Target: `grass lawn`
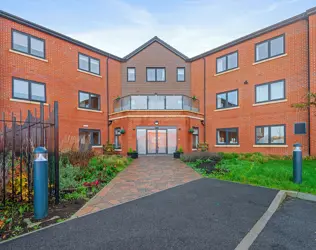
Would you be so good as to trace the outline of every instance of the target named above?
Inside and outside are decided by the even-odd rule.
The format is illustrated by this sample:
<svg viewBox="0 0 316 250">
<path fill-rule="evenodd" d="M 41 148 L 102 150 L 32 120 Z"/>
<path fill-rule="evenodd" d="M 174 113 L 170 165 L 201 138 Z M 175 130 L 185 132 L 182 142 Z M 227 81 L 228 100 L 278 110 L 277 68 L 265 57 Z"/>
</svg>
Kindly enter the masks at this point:
<svg viewBox="0 0 316 250">
<path fill-rule="evenodd" d="M 225 169 L 230 171 L 215 171 L 209 174 L 206 173 L 205 170 L 198 168 L 198 162 L 192 162 L 187 164 L 205 177 L 214 178 L 247 184 L 269 187 L 271 188 L 298 191 L 308 193 L 316 194 L 316 160 L 303 160 L 303 180 L 302 184 L 296 184 L 292 182 L 292 160 L 288 159 L 288 157 L 280 158 L 282 157 L 266 156 L 257 153 L 255 154 L 222 154 L 223 158 L 216 166 L 217 169 Z"/>
</svg>

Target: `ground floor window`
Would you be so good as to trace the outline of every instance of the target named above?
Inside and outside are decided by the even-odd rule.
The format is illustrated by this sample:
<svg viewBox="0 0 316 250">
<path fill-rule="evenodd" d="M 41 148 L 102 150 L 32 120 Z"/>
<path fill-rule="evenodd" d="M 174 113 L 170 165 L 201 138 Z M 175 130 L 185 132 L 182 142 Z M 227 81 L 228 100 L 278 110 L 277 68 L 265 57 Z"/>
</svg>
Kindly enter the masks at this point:
<svg viewBox="0 0 316 250">
<path fill-rule="evenodd" d="M 192 149 L 196 149 L 198 148 L 199 140 L 199 128 L 197 127 L 193 127 L 193 132 L 192 134 L 193 138 L 192 145 Z"/>
<path fill-rule="evenodd" d="M 235 145 L 239 143 L 238 140 L 238 128 L 224 128 L 220 129 L 217 129 L 217 144 L 220 145 Z"/>
<path fill-rule="evenodd" d="M 258 126 L 255 128 L 256 144 L 285 144 L 285 125 L 272 125 L 268 126 Z"/>
<path fill-rule="evenodd" d="M 101 145 L 101 135 L 100 130 L 86 129 L 80 129 L 79 132 L 79 146 L 81 150 L 87 150 L 92 146 L 96 146 Z"/>
<path fill-rule="evenodd" d="M 121 149 L 121 143 L 120 139 L 121 135 L 121 128 L 115 128 L 114 133 L 114 148 L 117 149 Z"/>
</svg>

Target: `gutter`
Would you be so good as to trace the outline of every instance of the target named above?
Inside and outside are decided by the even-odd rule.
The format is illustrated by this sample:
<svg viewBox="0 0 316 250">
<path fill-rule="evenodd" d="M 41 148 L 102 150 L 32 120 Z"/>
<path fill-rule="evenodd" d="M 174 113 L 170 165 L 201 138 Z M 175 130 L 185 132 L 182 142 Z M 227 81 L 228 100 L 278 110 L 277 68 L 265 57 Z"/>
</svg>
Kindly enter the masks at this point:
<svg viewBox="0 0 316 250">
<path fill-rule="evenodd" d="M 109 76 L 109 64 L 108 66 L 109 57 L 107 57 L 106 62 L 106 92 L 107 108 L 107 122 L 106 120 L 107 124 L 107 143 L 109 143 L 109 126 L 110 128 L 109 121 L 109 88 L 108 84 Z"/>
<path fill-rule="evenodd" d="M 204 65 L 204 74 L 203 72 L 204 76 L 203 78 L 204 88 L 204 143 L 206 143 L 206 62 L 205 57 L 203 57 Z"/>
</svg>

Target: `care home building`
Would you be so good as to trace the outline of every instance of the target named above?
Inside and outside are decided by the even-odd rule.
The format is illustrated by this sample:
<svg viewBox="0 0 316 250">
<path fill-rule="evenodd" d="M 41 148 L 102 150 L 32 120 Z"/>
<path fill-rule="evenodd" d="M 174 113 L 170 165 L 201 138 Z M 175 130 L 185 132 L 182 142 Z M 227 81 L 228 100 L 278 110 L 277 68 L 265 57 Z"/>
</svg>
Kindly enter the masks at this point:
<svg viewBox="0 0 316 250">
<path fill-rule="evenodd" d="M 304 155 L 316 155 L 316 114 L 314 108 L 303 110 L 292 108 L 293 104 L 307 101 L 306 97 L 309 92 L 316 92 L 316 8 L 312 8 L 303 13 L 245 36 L 199 55 L 189 58 L 156 36 L 123 58 L 111 54 L 34 23 L 0 10 L 0 112 L 8 113 L 32 109 L 42 103 L 46 108 L 56 100 L 59 104 L 59 141 L 61 149 L 76 148 L 89 145 L 97 151 L 108 142 L 114 144 L 116 150 L 124 154 L 131 148 L 144 155 L 155 154 L 171 154 L 181 147 L 186 152 L 197 150 L 199 143 L 208 143 L 210 151 L 239 152 L 257 152 L 286 155 L 291 154 L 293 144 L 297 142 L 302 143 Z"/>
</svg>

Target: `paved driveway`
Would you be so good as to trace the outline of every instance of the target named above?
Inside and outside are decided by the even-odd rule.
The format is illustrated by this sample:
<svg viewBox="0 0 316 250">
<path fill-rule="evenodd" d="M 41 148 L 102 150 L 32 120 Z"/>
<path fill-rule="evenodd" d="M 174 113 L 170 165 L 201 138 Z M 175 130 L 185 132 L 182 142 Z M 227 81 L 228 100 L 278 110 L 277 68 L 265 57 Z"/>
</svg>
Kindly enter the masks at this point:
<svg viewBox="0 0 316 250">
<path fill-rule="evenodd" d="M 298 199 L 287 199 L 275 213 L 265 227 L 250 249 L 255 250 L 294 250 L 303 250 L 316 249 L 316 203 Z"/>
<path fill-rule="evenodd" d="M 154 250 L 159 249 L 206 249 L 233 250 L 266 210 L 278 191 L 263 188 L 210 179 L 200 179 L 155 194 L 85 216 L 42 230 L 21 238 L 0 245 L 0 249 L 43 249 L 47 250 L 54 249 L 62 250 L 67 249 L 83 250 L 90 249 L 133 249 L 137 250 L 148 249 Z"/>
<path fill-rule="evenodd" d="M 179 160 L 174 159 L 170 156 L 144 156 L 137 159 L 114 179 L 79 211 L 76 214 L 76 216 L 81 216 L 89 213 L 98 211 L 101 209 L 107 208 L 126 202 L 154 193 L 173 187 L 201 178 L 202 177 Z"/>
</svg>

